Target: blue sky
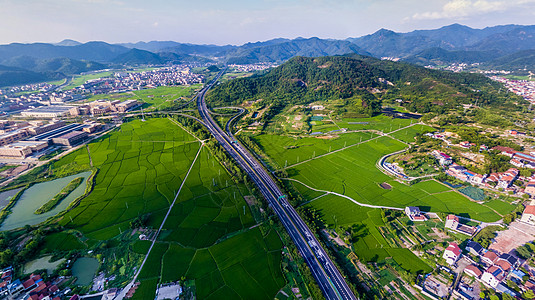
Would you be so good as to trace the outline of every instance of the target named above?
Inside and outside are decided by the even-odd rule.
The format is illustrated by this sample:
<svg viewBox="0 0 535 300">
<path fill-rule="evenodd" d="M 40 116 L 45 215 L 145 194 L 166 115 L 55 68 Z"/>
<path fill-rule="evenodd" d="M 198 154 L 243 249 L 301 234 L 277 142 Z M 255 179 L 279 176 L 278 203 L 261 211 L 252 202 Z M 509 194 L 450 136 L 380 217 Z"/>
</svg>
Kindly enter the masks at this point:
<svg viewBox="0 0 535 300">
<path fill-rule="evenodd" d="M 372 33 L 381 28 L 385 28 L 400 32 L 405 32 L 417 29 L 431 29 L 454 23 L 458 23 L 478 28 L 503 24 L 535 24 L 535 0 L 318 0 L 165 0 L 0 0 L 0 43 L 23 42 L 57 42 L 67 38 L 81 41 L 100 40 L 108 42 L 127 42 L 161 40 L 206 44 L 239 44 L 281 37 L 291 38 L 300 37 L 343 38 L 360 36 Z"/>
</svg>

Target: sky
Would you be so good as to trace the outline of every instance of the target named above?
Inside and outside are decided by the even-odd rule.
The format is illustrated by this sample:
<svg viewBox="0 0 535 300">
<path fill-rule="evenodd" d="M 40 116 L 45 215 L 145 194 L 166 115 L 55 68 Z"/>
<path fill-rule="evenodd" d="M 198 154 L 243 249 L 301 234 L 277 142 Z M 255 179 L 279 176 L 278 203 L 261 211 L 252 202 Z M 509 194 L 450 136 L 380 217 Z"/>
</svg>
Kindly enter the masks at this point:
<svg viewBox="0 0 535 300">
<path fill-rule="evenodd" d="M 15 42 L 58 42 L 64 39 L 72 39 L 82 42 L 99 40 L 114 43 L 160 40 L 199 44 L 236 45 L 282 37 L 286 38 L 311 37 L 342 39 L 370 34 L 382 28 L 403 32 L 421 29 L 432 29 L 455 23 L 466 25 L 475 28 L 508 24 L 535 25 L 535 0 L 321 0 L 118 0 L 0 0 L 0 45 Z"/>
</svg>

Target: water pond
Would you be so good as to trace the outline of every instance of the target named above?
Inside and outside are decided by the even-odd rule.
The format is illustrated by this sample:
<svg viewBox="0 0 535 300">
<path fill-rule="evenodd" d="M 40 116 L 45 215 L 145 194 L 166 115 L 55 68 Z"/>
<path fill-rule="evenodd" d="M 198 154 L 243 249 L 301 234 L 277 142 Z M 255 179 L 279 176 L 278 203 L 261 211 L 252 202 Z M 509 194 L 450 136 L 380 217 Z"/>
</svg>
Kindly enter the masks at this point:
<svg viewBox="0 0 535 300">
<path fill-rule="evenodd" d="M 9 230 L 22 227 L 26 225 L 33 225 L 38 224 L 66 209 L 73 200 L 84 194 L 87 184 L 87 178 L 91 175 L 90 171 L 89 171 L 61 178 L 46 182 L 36 184 L 32 186 L 23 193 L 20 198 L 11 210 L 12 211 L 0 226 L 0 231 Z M 33 213 L 45 203 L 50 200 L 75 178 L 80 176 L 84 177 L 84 181 L 52 210 L 48 212 L 38 215 Z"/>
<path fill-rule="evenodd" d="M 90 284 L 99 266 L 99 263 L 97 259 L 88 257 L 83 257 L 76 260 L 73 265 L 72 270 L 72 275 L 78 278 L 75 284 L 84 286 Z"/>
<path fill-rule="evenodd" d="M 23 188 L 17 188 L 19 189 L 14 189 L 3 192 L 0 193 L 0 210 L 7 206 L 12 198 L 16 194 Z"/>
<path fill-rule="evenodd" d="M 29 262 L 24 265 L 24 273 L 28 274 L 38 270 L 46 269 L 48 274 L 50 274 L 56 269 L 58 265 L 62 263 L 66 259 L 61 259 L 53 262 L 49 262 L 49 260 L 53 257 L 51 256 L 47 256 L 37 259 L 33 260 Z"/>
</svg>

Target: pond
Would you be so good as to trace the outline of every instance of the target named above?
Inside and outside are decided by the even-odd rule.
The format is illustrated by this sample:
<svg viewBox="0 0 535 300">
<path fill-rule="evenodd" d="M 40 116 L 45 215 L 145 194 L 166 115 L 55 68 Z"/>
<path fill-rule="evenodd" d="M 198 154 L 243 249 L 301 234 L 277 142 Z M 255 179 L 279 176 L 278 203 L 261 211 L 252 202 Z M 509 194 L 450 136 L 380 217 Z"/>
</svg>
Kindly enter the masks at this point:
<svg viewBox="0 0 535 300">
<path fill-rule="evenodd" d="M 97 259 L 88 257 L 83 257 L 78 259 L 77 259 L 73 265 L 72 270 L 72 275 L 77 277 L 75 284 L 84 286 L 90 284 L 99 266 L 99 263 Z"/>
<path fill-rule="evenodd" d="M 87 184 L 87 178 L 91 175 L 90 171 L 89 171 L 61 178 L 46 182 L 36 184 L 32 186 L 23 193 L 20 198 L 11 210 L 13 210 L 4 221 L 0 227 L 0 231 L 9 230 L 22 227 L 26 225 L 33 225 L 38 224 L 66 209 L 73 200 L 84 194 Z M 37 209 L 50 200 L 74 179 L 81 176 L 84 177 L 84 181 L 52 210 L 48 212 L 39 215 L 33 214 Z"/>
<path fill-rule="evenodd" d="M 28 274 L 38 270 L 46 269 L 48 274 L 50 274 L 56 269 L 58 265 L 62 263 L 66 259 L 61 259 L 53 262 L 49 262 L 49 260 L 53 257 L 51 256 L 47 256 L 37 259 L 33 260 L 29 262 L 24 265 L 24 273 Z"/>
<path fill-rule="evenodd" d="M 0 210 L 7 206 L 12 198 L 16 194 L 23 188 L 17 188 L 19 189 L 14 189 L 3 192 L 0 193 Z"/>
</svg>

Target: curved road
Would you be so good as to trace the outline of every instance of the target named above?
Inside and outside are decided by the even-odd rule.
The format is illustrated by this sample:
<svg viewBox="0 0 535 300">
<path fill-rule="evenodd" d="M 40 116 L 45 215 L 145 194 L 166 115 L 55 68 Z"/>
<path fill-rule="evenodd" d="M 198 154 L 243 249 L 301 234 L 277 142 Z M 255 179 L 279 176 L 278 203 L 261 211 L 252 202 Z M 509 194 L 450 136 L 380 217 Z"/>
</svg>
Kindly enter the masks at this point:
<svg viewBox="0 0 535 300">
<path fill-rule="evenodd" d="M 286 197 L 278 187 L 273 180 L 251 153 L 240 144 L 221 129 L 212 118 L 204 100 L 205 93 L 209 90 L 224 72 L 226 70 L 222 70 L 213 81 L 200 91 L 197 98 L 197 104 L 200 115 L 209 131 L 229 154 L 243 169 L 257 186 L 281 221 L 306 262 L 310 268 L 314 277 L 323 293 L 326 299 L 357 299 L 334 264 L 332 262 L 313 234 L 291 205 L 287 201 Z"/>
</svg>

